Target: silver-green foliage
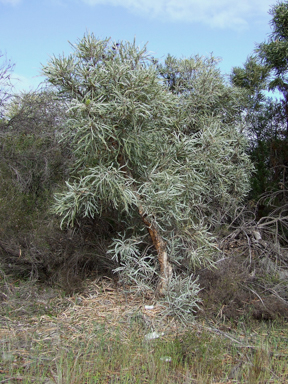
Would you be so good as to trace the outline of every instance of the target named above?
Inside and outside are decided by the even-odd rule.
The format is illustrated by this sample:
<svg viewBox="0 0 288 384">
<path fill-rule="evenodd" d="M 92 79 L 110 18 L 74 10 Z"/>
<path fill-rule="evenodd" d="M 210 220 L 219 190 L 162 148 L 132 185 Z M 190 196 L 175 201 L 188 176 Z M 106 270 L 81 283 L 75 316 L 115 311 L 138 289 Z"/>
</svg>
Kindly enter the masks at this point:
<svg viewBox="0 0 288 384">
<path fill-rule="evenodd" d="M 209 232 L 211 225 L 221 217 L 234 209 L 249 190 L 249 178 L 251 164 L 245 152 L 246 141 L 240 132 L 238 119 L 239 105 L 234 88 L 227 86 L 216 67 L 216 62 L 198 57 L 176 61 L 173 65 L 177 67 L 178 82 L 173 90 L 160 75 L 159 67 L 145 48 L 139 49 L 135 43 L 111 43 L 109 39 L 99 40 L 92 35 L 86 35 L 73 46 L 74 52 L 66 57 L 53 57 L 43 69 L 48 81 L 57 87 L 61 95 L 70 101 L 69 118 L 64 138 L 74 150 L 76 160 L 73 179 L 67 182 L 67 188 L 56 196 L 55 211 L 62 219 L 62 225 L 73 225 L 80 217 L 100 215 L 110 210 L 116 210 L 120 217 L 124 212 L 128 227 L 126 239 L 120 236 L 122 246 L 132 236 L 145 236 L 145 225 L 132 227 L 140 210 L 151 220 L 156 223 L 167 244 L 170 259 L 175 262 L 196 265 L 209 263 L 215 252 L 215 244 Z M 122 255 L 130 266 L 129 258 L 141 258 L 141 252 L 125 253 L 125 248 Z M 119 252 L 119 245 L 114 238 L 114 258 Z M 147 243 L 137 246 L 143 251 Z M 170 71 L 166 62 L 165 70 Z"/>
<path fill-rule="evenodd" d="M 162 312 L 162 316 L 173 316 L 177 318 L 184 324 L 193 321 L 196 309 L 199 309 L 200 300 L 198 296 L 200 288 L 196 278 L 192 274 L 189 276 L 174 275 L 171 280 L 169 284 L 169 288 L 165 297 L 163 300 L 165 307 Z"/>
<path fill-rule="evenodd" d="M 141 250 L 144 238 L 139 236 L 138 237 L 132 236 L 127 239 L 126 233 L 123 234 L 119 234 L 119 238 L 113 240 L 107 253 L 112 255 L 113 259 L 118 262 L 119 266 L 113 271 L 119 274 L 121 282 L 135 286 L 136 286 L 138 291 L 145 291 L 153 286 L 153 282 L 158 274 L 153 261 L 153 257 L 150 252 L 151 248 L 148 244 L 144 250 Z"/>
</svg>

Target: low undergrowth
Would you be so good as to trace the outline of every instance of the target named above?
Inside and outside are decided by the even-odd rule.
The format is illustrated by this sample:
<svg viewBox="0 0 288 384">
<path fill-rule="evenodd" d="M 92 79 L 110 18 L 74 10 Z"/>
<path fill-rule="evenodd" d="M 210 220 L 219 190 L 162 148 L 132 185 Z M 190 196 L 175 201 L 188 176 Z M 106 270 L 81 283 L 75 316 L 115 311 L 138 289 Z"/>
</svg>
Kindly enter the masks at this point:
<svg viewBox="0 0 288 384">
<path fill-rule="evenodd" d="M 285 383 L 288 379 L 288 354 L 287 350 L 288 326 L 283 320 L 260 322 L 250 319 L 240 318 L 236 321 L 230 321 L 226 318 L 214 317 L 199 318 L 185 326 L 165 314 L 165 303 L 156 302 L 152 291 L 141 296 L 129 286 L 124 287 L 106 278 L 87 282 L 85 289 L 81 293 L 68 297 L 59 289 L 45 287 L 30 281 L 15 281 L 2 274 L 0 282 L 1 287 L 0 324 L 0 383 L 90 384 L 95 383 L 269 383 Z"/>
</svg>

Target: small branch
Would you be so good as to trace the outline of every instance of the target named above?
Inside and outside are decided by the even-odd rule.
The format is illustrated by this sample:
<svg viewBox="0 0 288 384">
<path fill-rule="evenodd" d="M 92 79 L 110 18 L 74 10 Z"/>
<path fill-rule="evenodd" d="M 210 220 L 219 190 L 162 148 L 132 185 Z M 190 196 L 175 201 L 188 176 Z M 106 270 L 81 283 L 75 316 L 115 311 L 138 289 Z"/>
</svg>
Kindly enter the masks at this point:
<svg viewBox="0 0 288 384">
<path fill-rule="evenodd" d="M 288 216 L 280 217 L 276 218 L 272 218 L 268 216 L 266 217 L 262 217 L 259 221 L 257 225 L 258 228 L 262 228 L 266 226 L 268 226 L 272 224 L 276 223 L 280 221 L 288 220 Z M 260 222 L 263 221 L 266 219 L 270 219 L 270 221 L 262 223 Z"/>
<path fill-rule="evenodd" d="M 241 284 L 240 284 L 241 286 L 248 290 L 249 290 L 258 297 L 262 304 L 264 308 L 268 311 L 269 311 L 267 307 L 265 305 L 262 299 L 258 293 L 252 289 L 248 287 Z"/>
<path fill-rule="evenodd" d="M 19 253 L 12 250 L 7 249 L 0 240 L 0 248 L 1 248 L 8 254 L 16 258 L 19 258 L 20 254 L 20 251 Z"/>
<path fill-rule="evenodd" d="M 284 299 L 274 290 L 270 288 L 268 288 L 262 287 L 266 290 L 271 293 L 284 303 L 284 304 L 288 306 L 288 302 Z"/>
<path fill-rule="evenodd" d="M 200 325 L 201 329 L 202 327 L 203 329 L 213 333 L 219 334 L 227 338 L 235 343 L 240 345 L 243 348 L 251 348 L 255 349 L 256 348 L 255 346 L 247 345 L 243 345 L 243 343 L 235 338 L 222 331 L 217 328 L 213 327 L 202 326 Z"/>
</svg>

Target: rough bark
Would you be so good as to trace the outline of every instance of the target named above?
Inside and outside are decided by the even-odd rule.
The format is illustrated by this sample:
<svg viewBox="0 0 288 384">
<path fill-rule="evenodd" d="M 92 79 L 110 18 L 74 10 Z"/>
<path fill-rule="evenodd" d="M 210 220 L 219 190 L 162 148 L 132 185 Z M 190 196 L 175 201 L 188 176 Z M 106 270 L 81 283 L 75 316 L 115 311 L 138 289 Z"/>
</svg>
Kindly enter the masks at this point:
<svg viewBox="0 0 288 384">
<path fill-rule="evenodd" d="M 139 212 L 141 216 L 143 221 L 147 228 L 151 237 L 153 244 L 156 250 L 158 255 L 158 259 L 160 267 L 160 280 L 157 288 L 157 292 L 160 296 L 164 296 L 168 289 L 169 282 L 172 276 L 172 269 L 171 265 L 168 260 L 168 257 L 166 249 L 166 244 L 159 232 L 159 230 L 156 223 L 152 221 L 148 220 L 147 216 L 145 214 L 142 206 L 140 204 L 139 208 Z"/>
</svg>

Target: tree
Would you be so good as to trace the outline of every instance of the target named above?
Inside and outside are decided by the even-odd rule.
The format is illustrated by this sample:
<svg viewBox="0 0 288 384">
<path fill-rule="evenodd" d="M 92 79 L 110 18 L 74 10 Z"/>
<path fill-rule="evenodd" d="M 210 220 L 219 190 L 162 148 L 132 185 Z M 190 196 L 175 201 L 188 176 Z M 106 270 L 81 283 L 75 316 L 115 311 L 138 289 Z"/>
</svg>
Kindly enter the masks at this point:
<svg viewBox="0 0 288 384">
<path fill-rule="evenodd" d="M 233 67 L 230 79 L 232 84 L 245 90 L 246 92 L 246 99 L 243 105 L 243 118 L 245 121 L 246 133 L 250 143 L 248 151 L 255 166 L 256 170 L 251 182 L 252 188 L 250 195 L 253 198 L 258 199 L 260 195 L 277 182 L 273 176 L 272 164 L 274 161 L 273 151 L 270 149 L 272 141 L 276 138 L 279 130 L 282 110 L 281 106 L 278 102 L 268 98 L 265 94 L 269 83 L 270 68 L 260 63 L 258 56 L 249 56 L 242 67 Z"/>
<path fill-rule="evenodd" d="M 271 24 L 272 30 L 269 41 L 259 44 L 256 51 L 264 64 L 270 70 L 273 77 L 269 84 L 269 89 L 273 90 L 277 89 L 282 93 L 284 98 L 283 103 L 285 108 L 286 120 L 286 135 L 288 139 L 288 80 L 287 76 L 288 70 L 288 0 L 282 2 L 278 2 L 276 5 L 272 6 L 269 12 L 272 16 Z"/>
<path fill-rule="evenodd" d="M 11 90 L 12 86 L 11 81 L 11 74 L 15 65 L 11 63 L 11 61 L 6 59 L 0 50 L 0 59 L 4 61 L 0 64 L 0 119 L 4 118 L 3 117 L 3 109 L 5 104 L 11 95 Z"/>
<path fill-rule="evenodd" d="M 14 228 L 30 230 L 29 224 L 33 221 L 32 217 L 37 210 L 43 212 L 51 202 L 52 191 L 69 176 L 69 159 L 71 155 L 68 148 L 61 145 L 58 141 L 63 124 L 65 113 L 64 106 L 57 101 L 51 91 L 42 89 L 37 91 L 13 96 L 6 105 L 5 112 L 5 119 L 0 126 L 0 186 L 2 203 L 0 213 L 1 220 L 5 225 L 8 234 Z M 5 232 L 3 223 L 3 237 Z"/>
<path fill-rule="evenodd" d="M 43 89 L 33 92 L 23 93 L 19 95 L 15 95 L 6 106 L 5 113 L 5 120 L 0 128 L 1 142 L 0 141 L 1 155 L 1 163 L 2 175 L 13 173 L 16 187 L 25 195 L 29 195 L 30 200 L 52 189 L 62 179 L 64 174 L 68 176 L 67 165 L 68 160 L 64 153 L 66 150 L 59 145 L 57 135 L 59 136 L 62 128 L 65 114 L 64 105 L 55 100 L 55 97 L 51 91 Z M 9 178 L 14 179 L 10 175 Z"/>
<path fill-rule="evenodd" d="M 230 76 L 230 79 L 233 85 L 244 89 L 247 91 L 247 95 L 246 108 L 252 109 L 254 111 L 261 107 L 261 103 L 265 101 L 266 99 L 264 92 L 267 89 L 270 70 L 267 66 L 259 63 L 258 57 L 254 56 L 249 56 L 244 64 L 243 68 L 241 67 L 234 67 Z"/>
<path fill-rule="evenodd" d="M 288 66 L 288 1 L 282 1 L 271 7 L 270 12 L 272 19 L 270 23 L 272 28 L 272 32 L 269 41 L 259 44 L 256 50 L 262 62 L 269 68 L 272 78 L 269 84 L 269 89 L 273 90 L 277 89 L 283 96 L 281 109 L 280 105 L 277 109 L 278 113 L 278 122 L 280 117 L 280 124 L 278 125 L 277 134 L 271 142 L 273 179 L 277 182 L 279 187 L 284 191 L 284 201 L 286 201 L 286 194 L 285 192 L 288 178 L 287 178 L 288 156 L 287 158 L 288 148 Z"/>
<path fill-rule="evenodd" d="M 217 148 L 221 148 L 221 142 L 226 143 L 230 134 L 235 140 L 237 135 L 242 142 L 239 146 L 243 149 L 244 144 L 243 137 L 240 133 L 246 125 L 242 124 L 242 118 L 243 106 L 246 101 L 246 94 L 238 87 L 231 87 L 226 83 L 217 66 L 219 59 L 212 56 L 208 57 L 202 57 L 198 56 L 182 59 L 178 59 L 170 55 L 168 55 L 164 63 L 157 66 L 160 76 L 168 88 L 173 94 L 177 95 L 182 107 L 177 109 L 178 120 L 182 121 L 183 131 L 188 138 L 203 132 L 207 133 L 213 124 L 218 121 L 221 132 L 214 133 L 215 141 L 219 140 Z M 228 183 L 228 179 L 231 181 L 231 191 L 237 183 L 232 169 L 228 170 L 227 166 L 221 161 L 220 151 L 217 159 L 204 149 L 203 155 L 210 154 L 211 160 L 217 164 L 214 170 L 215 178 L 211 176 L 210 192 L 205 203 L 205 223 L 209 222 L 209 229 L 213 230 L 223 222 L 233 216 L 233 208 L 237 207 L 238 200 L 233 201 L 233 193 L 227 195 L 219 205 L 219 184 L 214 182 L 217 178 L 222 179 L 222 182 Z M 203 171 L 209 173 L 211 170 L 211 165 L 206 159 L 202 161 Z M 239 161 L 237 146 L 234 148 L 235 164 Z M 251 172 L 248 166 L 247 173 Z M 229 190 L 228 184 L 224 186 Z M 209 166 L 205 170 L 205 164 Z M 219 171 L 224 173 L 219 175 Z"/>
<path fill-rule="evenodd" d="M 217 66 L 220 60 L 212 56 L 208 57 L 203 57 L 197 56 L 185 59 L 178 59 L 168 54 L 164 64 L 157 65 L 160 75 L 171 92 L 179 96 L 185 104 L 185 108 L 177 110 L 184 113 L 181 115 L 185 118 L 187 127 L 185 132 L 190 133 L 199 131 L 207 122 L 207 118 L 212 118 L 216 115 L 223 123 L 236 125 L 240 123 L 245 94 L 236 87 L 229 87 L 225 82 Z"/>
<path fill-rule="evenodd" d="M 63 244 L 59 239 L 65 237 L 62 232 L 57 241 L 57 230 L 54 230 L 53 223 L 56 219 L 50 212 L 54 192 L 69 176 L 70 160 L 72 155 L 67 146 L 59 143 L 59 137 L 64 124 L 66 106 L 56 100 L 54 94 L 48 89 L 39 89 L 34 92 L 22 93 L 11 97 L 5 105 L 4 118 L 0 125 L 0 216 L 1 228 L 0 251 L 0 265 L 4 270 L 17 275 L 40 278 L 40 276 L 47 281 L 55 271 L 57 265 L 62 264 L 57 257 L 53 258 L 54 254 L 59 254 Z"/>
<path fill-rule="evenodd" d="M 62 225 L 76 225 L 84 217 L 106 216 L 108 221 L 112 211 L 118 213 L 118 220 L 125 224 L 126 230 L 112 241 L 114 257 L 123 265 L 128 256 L 144 257 L 150 248 L 150 260 L 154 253 L 147 239 L 148 234 L 157 254 L 160 268 L 159 295 L 167 293 L 172 275 L 172 264 L 185 266 L 191 272 L 191 266 L 211 263 L 216 249 L 215 242 L 207 230 L 206 216 L 217 205 L 231 211 L 249 190 L 249 176 L 251 165 L 245 150 L 246 142 L 235 121 L 225 113 L 225 99 L 220 109 L 206 114 L 206 100 L 213 98 L 220 88 L 228 94 L 232 87 L 226 87 L 218 71 L 203 60 L 191 58 L 177 64 L 185 71 L 187 79 L 180 92 L 170 89 L 160 77 L 156 61 L 147 54 L 146 48 L 137 48 L 135 42 L 112 44 L 109 39 L 99 41 L 92 35 L 86 35 L 73 46 L 74 52 L 69 56 L 53 57 L 43 69 L 48 81 L 58 88 L 60 94 L 71 101 L 65 139 L 72 146 L 75 156 L 74 175 L 67 183 L 66 190 L 56 195 L 55 212 L 62 217 Z M 210 95 L 193 109 L 194 91 L 202 82 L 213 85 L 209 88 Z M 200 117 L 194 120 L 197 108 Z"/>
<path fill-rule="evenodd" d="M 272 32 L 269 41 L 257 45 L 254 56 L 249 57 L 242 68 L 238 67 L 233 68 L 231 76 L 232 83 L 247 91 L 247 98 L 244 115 L 247 128 L 246 133 L 249 138 L 250 144 L 249 152 L 256 168 L 256 173 L 252 180 L 252 191 L 251 196 L 257 200 L 263 193 L 278 191 L 280 186 L 284 193 L 286 188 L 288 159 L 287 155 L 288 131 L 288 80 L 287 76 L 288 66 L 287 54 L 288 50 L 288 1 L 283 1 L 273 6 L 269 12 L 272 16 L 271 24 Z M 265 91 L 276 89 L 284 96 L 280 101 L 268 97 Z"/>
<path fill-rule="evenodd" d="M 250 141 L 249 152 L 251 159 L 255 166 L 256 171 L 251 182 L 252 190 L 250 196 L 257 201 L 263 193 L 279 191 L 279 188 L 283 190 L 287 179 L 286 170 L 286 165 L 288 160 L 287 155 L 287 142 L 285 137 L 285 133 L 286 118 L 285 111 L 282 104 L 272 99 L 268 99 L 255 110 L 251 110 L 249 117 L 249 129 Z"/>
</svg>

